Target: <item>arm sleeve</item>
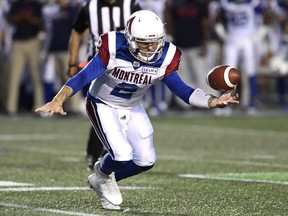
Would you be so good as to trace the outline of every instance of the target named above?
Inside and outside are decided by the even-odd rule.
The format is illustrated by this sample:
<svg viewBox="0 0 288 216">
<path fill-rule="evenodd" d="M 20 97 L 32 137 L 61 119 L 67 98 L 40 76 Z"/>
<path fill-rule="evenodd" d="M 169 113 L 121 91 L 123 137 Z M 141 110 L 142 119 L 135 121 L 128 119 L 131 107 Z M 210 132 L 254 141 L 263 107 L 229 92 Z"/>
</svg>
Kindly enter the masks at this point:
<svg viewBox="0 0 288 216">
<path fill-rule="evenodd" d="M 174 71 L 168 75 L 161 81 L 165 83 L 165 84 L 171 91 L 172 92 L 188 104 L 190 104 L 189 101 L 189 99 L 191 95 L 194 91 L 194 89 L 190 87 L 181 80 L 183 79 L 181 79 L 176 71 Z"/>
<path fill-rule="evenodd" d="M 105 71 L 106 70 L 106 66 L 103 62 L 99 55 L 96 55 L 88 64 L 87 66 L 83 68 L 80 72 L 66 82 L 66 85 L 72 88 L 73 90 L 73 94 L 75 94 L 76 93 L 86 85 L 93 81 L 95 79 L 102 75 Z"/>
<path fill-rule="evenodd" d="M 162 80 L 172 92 L 188 104 L 199 107 L 204 108 L 209 108 L 209 106 L 208 102 L 212 95 L 208 94 L 201 89 L 200 88 L 194 89 L 190 87 L 182 81 L 177 72 L 175 71 L 166 76 L 163 80 Z"/>
</svg>

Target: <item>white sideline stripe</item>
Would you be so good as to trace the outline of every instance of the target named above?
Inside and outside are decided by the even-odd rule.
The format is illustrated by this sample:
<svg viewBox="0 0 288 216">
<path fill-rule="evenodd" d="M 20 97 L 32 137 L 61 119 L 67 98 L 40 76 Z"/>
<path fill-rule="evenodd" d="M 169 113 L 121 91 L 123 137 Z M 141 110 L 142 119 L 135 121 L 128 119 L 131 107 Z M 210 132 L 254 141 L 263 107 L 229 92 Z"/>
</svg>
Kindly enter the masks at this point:
<svg viewBox="0 0 288 216">
<path fill-rule="evenodd" d="M 34 184 L 25 183 L 21 183 L 10 181 L 0 181 L 0 187 L 3 186 L 31 186 Z"/>
<path fill-rule="evenodd" d="M 218 163 L 231 164 L 242 165 L 253 166 L 268 167 L 287 168 L 288 168 L 288 165 L 286 164 L 276 164 L 259 162 L 243 161 L 224 160 L 207 160 L 205 161 L 201 160 L 196 160 L 192 158 L 187 156 L 188 157 L 180 156 L 182 157 L 171 155 L 158 155 L 157 158 L 162 160 L 166 160 L 185 161 L 195 161 L 205 163 L 209 163 L 213 164 Z"/>
<path fill-rule="evenodd" d="M 243 161 L 224 160 L 216 160 L 211 162 L 216 163 L 232 164 L 241 165 L 247 165 L 267 167 L 271 167 L 284 168 L 288 168 L 288 165 L 286 164 L 275 164 L 259 162 Z"/>
<path fill-rule="evenodd" d="M 58 140 L 59 138 L 64 139 L 72 139 L 67 136 L 52 134 L 1 134 L 0 137 L 0 141 L 15 141 L 32 140 Z"/>
<path fill-rule="evenodd" d="M 17 188 L 0 188 L 0 192 L 18 192 L 35 191 L 65 191 L 74 190 L 72 191 L 79 190 L 90 190 L 90 188 L 88 187 L 21 187 Z M 148 187 L 144 187 L 122 186 L 118 187 L 121 189 L 128 190 L 149 190 L 154 189 L 156 188 Z"/>
<path fill-rule="evenodd" d="M 37 207 L 29 206 L 25 205 L 21 205 L 12 203 L 6 203 L 0 202 L 0 206 L 7 207 L 17 208 L 28 209 L 36 211 L 48 212 L 55 213 L 63 214 L 67 215 L 84 216 L 99 216 L 101 215 L 89 214 L 88 214 L 80 212 L 64 211 L 62 210 L 52 209 Z"/>
<path fill-rule="evenodd" d="M 158 132 L 158 133 L 162 131 L 171 131 L 192 132 L 197 132 L 202 133 L 209 130 L 209 134 L 214 133 L 212 134 L 217 134 L 221 135 L 223 134 L 227 135 L 254 136 L 273 137 L 287 139 L 288 137 L 288 133 L 285 131 L 272 131 L 262 130 L 264 131 L 250 129 L 238 128 L 233 128 L 217 127 L 201 126 L 191 125 L 183 127 L 179 126 L 178 124 L 176 128 L 174 127 L 176 126 L 165 124 L 167 125 L 162 125 L 161 128 L 157 128 L 155 125 L 155 127 Z"/>
<path fill-rule="evenodd" d="M 180 174 L 177 176 L 187 178 L 199 179 L 212 180 L 230 181 L 246 182 L 253 183 L 262 183 L 275 184 L 284 185 L 288 185 L 288 182 L 275 181 L 265 180 L 246 179 L 231 178 L 219 177 L 214 177 L 202 175 L 192 174 Z"/>
</svg>

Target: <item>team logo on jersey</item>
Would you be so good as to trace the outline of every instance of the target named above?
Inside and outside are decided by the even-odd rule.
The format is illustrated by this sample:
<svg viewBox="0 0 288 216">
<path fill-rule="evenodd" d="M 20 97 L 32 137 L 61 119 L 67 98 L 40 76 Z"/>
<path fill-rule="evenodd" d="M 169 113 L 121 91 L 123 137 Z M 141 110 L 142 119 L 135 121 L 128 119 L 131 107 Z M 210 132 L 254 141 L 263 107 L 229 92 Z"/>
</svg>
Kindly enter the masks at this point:
<svg viewBox="0 0 288 216">
<path fill-rule="evenodd" d="M 148 74 L 141 73 L 137 73 L 125 71 L 118 68 L 114 68 L 112 72 L 112 76 L 120 80 L 124 80 L 123 81 L 137 84 L 141 84 L 148 85 L 152 84 L 152 75 Z"/>
<path fill-rule="evenodd" d="M 140 67 L 140 62 L 138 61 L 134 61 L 133 63 L 133 67 Z"/>
<path fill-rule="evenodd" d="M 154 75 L 158 74 L 158 68 L 146 67 L 142 67 L 142 73 L 154 74 Z"/>
</svg>

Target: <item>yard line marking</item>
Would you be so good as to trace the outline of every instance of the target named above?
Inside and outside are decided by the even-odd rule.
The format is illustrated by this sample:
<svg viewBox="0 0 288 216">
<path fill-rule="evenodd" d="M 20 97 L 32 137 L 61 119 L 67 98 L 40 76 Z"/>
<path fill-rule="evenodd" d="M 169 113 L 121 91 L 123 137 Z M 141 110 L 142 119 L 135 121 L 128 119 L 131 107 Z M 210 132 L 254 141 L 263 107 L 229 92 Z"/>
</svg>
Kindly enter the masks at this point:
<svg viewBox="0 0 288 216">
<path fill-rule="evenodd" d="M 262 159 L 271 160 L 275 159 L 275 156 L 271 155 L 254 155 L 253 157 L 257 159 Z"/>
<path fill-rule="evenodd" d="M 275 164 L 267 163 L 257 162 L 245 161 L 241 161 L 225 160 L 216 160 L 211 162 L 216 163 L 221 163 L 230 164 L 247 165 L 260 166 L 271 167 L 284 168 L 288 168 L 288 165 L 282 164 Z"/>
<path fill-rule="evenodd" d="M 63 214 L 67 215 L 84 216 L 102 216 L 100 215 L 92 214 L 88 214 L 81 212 L 64 211 L 64 210 L 51 209 L 38 207 L 29 206 L 25 205 L 21 205 L 12 203 L 6 203 L 0 202 L 0 206 L 7 207 L 17 208 L 28 209 L 36 211 L 48 212 L 55 213 Z"/>
<path fill-rule="evenodd" d="M 15 186 L 31 186 L 34 184 L 25 183 L 21 183 L 10 181 L 0 181 L 0 187 L 3 186 L 1 187 L 6 186 L 12 186 L 10 187 Z"/>
<path fill-rule="evenodd" d="M 62 191 L 67 190 L 65 191 L 74 190 L 91 190 L 88 186 L 86 187 L 27 187 L 9 188 L 0 188 L 0 192 L 18 192 L 35 191 Z M 156 189 L 151 187 L 146 187 L 128 186 L 122 186 L 118 187 L 121 189 L 128 190 L 149 190 Z"/>
<path fill-rule="evenodd" d="M 72 139 L 71 137 L 63 135 L 49 134 L 1 134 L 0 137 L 0 141 L 18 141 L 41 140 L 59 140 L 59 138 L 64 139 Z"/>
<path fill-rule="evenodd" d="M 160 131 L 179 131 L 190 132 L 192 131 L 201 133 L 201 132 L 205 131 L 209 131 L 209 133 L 218 134 L 222 135 L 223 134 L 227 135 L 227 134 L 231 135 L 235 135 L 256 136 L 273 137 L 282 138 L 288 138 L 288 135 L 286 131 L 275 131 L 259 130 L 255 130 L 249 129 L 249 130 L 242 128 L 236 128 L 216 127 L 206 126 L 186 125 L 182 127 L 179 124 L 175 129 L 175 126 L 166 124 L 167 125 L 161 125 L 161 129 L 160 127 L 154 126 L 155 130 Z"/>
<path fill-rule="evenodd" d="M 219 163 L 230 164 L 243 165 L 254 166 L 271 167 L 284 168 L 288 168 L 288 165 L 286 164 L 280 164 L 264 163 L 260 162 L 242 161 L 224 160 L 206 160 L 208 161 L 201 160 L 197 160 L 193 158 L 189 157 L 181 156 L 182 157 L 170 155 L 158 155 L 157 158 L 162 160 L 166 160 L 185 161 L 192 161 L 204 163 L 213 163 L 211 164 Z"/>
<path fill-rule="evenodd" d="M 213 180 L 230 181 L 246 182 L 251 183 L 262 183 L 275 184 L 284 185 L 288 185 L 288 182 L 275 181 L 265 180 L 245 179 L 233 178 L 219 177 L 215 177 L 203 175 L 193 174 L 180 174 L 178 175 L 179 177 L 190 178 L 196 179 Z"/>
</svg>

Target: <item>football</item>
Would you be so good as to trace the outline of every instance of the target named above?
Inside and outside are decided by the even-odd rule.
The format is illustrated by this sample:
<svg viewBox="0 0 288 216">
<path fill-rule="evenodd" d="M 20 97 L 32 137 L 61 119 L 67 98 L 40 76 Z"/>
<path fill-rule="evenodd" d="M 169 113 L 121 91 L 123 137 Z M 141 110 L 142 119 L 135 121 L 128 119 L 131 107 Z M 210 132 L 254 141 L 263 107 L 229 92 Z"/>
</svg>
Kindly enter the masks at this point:
<svg viewBox="0 0 288 216">
<path fill-rule="evenodd" d="M 240 72 L 235 68 L 228 65 L 218 65 L 210 70 L 207 75 L 206 77 L 206 81 L 209 86 L 213 89 L 219 91 L 225 91 L 233 89 L 240 81 Z"/>
</svg>

